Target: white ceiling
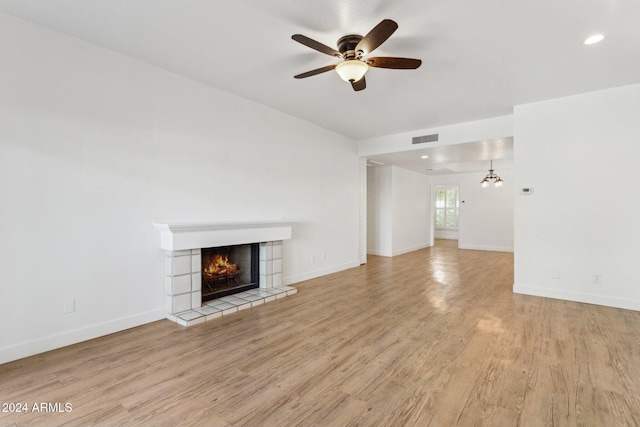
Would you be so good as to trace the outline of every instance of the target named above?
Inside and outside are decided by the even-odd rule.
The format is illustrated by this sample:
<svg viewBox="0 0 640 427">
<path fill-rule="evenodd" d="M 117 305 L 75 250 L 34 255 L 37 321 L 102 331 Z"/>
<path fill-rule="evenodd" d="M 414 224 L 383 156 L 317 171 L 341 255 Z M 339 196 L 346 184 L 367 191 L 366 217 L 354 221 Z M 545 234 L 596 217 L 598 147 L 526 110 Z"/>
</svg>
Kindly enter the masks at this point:
<svg viewBox="0 0 640 427">
<path fill-rule="evenodd" d="M 0 10 L 156 65 L 358 139 L 511 114 L 513 105 L 640 82 L 640 0 L 403 0 L 297 0 L 0 0 Z M 337 62 L 333 58 L 310 49 L 290 39 L 298 32 L 332 47 L 341 36 L 354 33 L 363 35 L 384 18 L 395 19 L 400 28 L 374 52 L 375 56 L 415 57 L 424 61 L 418 70 L 371 69 L 367 75 L 367 89 L 356 93 L 332 71 L 297 81 L 292 75 Z M 582 40 L 597 31 L 607 35 L 603 43 L 585 47 Z"/>
</svg>

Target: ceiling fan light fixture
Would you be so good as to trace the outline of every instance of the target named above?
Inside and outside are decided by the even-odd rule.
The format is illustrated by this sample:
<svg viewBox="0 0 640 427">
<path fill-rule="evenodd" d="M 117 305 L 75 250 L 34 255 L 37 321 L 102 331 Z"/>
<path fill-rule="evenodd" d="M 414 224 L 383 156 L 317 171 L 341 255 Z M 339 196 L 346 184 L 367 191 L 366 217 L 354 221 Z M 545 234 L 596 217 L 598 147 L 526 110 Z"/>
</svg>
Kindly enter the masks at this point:
<svg viewBox="0 0 640 427">
<path fill-rule="evenodd" d="M 390 19 L 384 19 L 364 36 L 353 34 L 346 35 L 340 38 L 337 43 L 337 50 L 301 34 L 294 34 L 291 38 L 297 42 L 321 53 L 344 60 L 344 62 L 329 65 L 295 75 L 294 78 L 301 79 L 324 73 L 334 69 L 341 79 L 351 84 L 352 89 L 357 92 L 365 89 L 367 85 L 365 75 L 369 67 L 400 70 L 411 70 L 420 67 L 422 60 L 413 58 L 387 57 L 377 57 L 362 59 L 365 54 L 369 55 L 389 38 L 398 28 L 398 24 Z"/>
<path fill-rule="evenodd" d="M 360 80 L 364 76 L 368 69 L 368 65 L 364 62 L 359 60 L 347 60 L 337 65 L 335 69 L 337 73 L 344 81 L 349 82 L 356 82 Z"/>
</svg>

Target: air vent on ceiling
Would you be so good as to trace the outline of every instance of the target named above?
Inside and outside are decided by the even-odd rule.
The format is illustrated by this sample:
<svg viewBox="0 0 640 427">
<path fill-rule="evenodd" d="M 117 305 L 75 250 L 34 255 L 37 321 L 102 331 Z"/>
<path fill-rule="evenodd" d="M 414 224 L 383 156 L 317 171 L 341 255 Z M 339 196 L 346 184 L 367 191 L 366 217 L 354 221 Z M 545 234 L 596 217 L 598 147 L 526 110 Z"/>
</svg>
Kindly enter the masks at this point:
<svg viewBox="0 0 640 427">
<path fill-rule="evenodd" d="M 426 135 L 412 138 L 412 144 L 418 144 L 438 141 L 438 134 L 433 134 L 431 135 Z"/>
</svg>

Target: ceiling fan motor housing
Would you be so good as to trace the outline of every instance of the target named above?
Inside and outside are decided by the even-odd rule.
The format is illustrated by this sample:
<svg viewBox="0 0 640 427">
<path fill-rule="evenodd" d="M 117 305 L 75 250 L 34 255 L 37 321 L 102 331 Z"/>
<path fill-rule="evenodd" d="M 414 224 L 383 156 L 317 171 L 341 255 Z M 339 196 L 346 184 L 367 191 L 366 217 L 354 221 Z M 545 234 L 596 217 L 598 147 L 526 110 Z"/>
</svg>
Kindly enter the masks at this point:
<svg viewBox="0 0 640 427">
<path fill-rule="evenodd" d="M 343 59 L 347 60 L 354 59 L 360 59 L 365 53 L 361 51 L 356 52 L 355 49 L 358 44 L 362 39 L 363 37 L 359 35 L 347 35 L 342 37 L 338 40 L 337 45 L 339 52 L 343 54 Z"/>
</svg>

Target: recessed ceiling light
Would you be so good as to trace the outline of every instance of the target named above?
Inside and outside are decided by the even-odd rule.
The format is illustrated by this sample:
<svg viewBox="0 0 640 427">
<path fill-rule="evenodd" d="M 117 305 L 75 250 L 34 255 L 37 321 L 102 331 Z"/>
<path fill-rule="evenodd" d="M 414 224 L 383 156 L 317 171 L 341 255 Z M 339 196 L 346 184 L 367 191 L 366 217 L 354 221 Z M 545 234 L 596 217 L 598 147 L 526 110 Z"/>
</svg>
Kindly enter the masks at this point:
<svg viewBox="0 0 640 427">
<path fill-rule="evenodd" d="M 604 39 L 604 35 L 600 34 L 595 34 L 585 39 L 584 44 L 589 45 L 597 43 L 603 40 Z"/>
<path fill-rule="evenodd" d="M 426 159 L 430 157 L 427 155 L 422 155 L 421 157 L 422 159 Z"/>
</svg>

